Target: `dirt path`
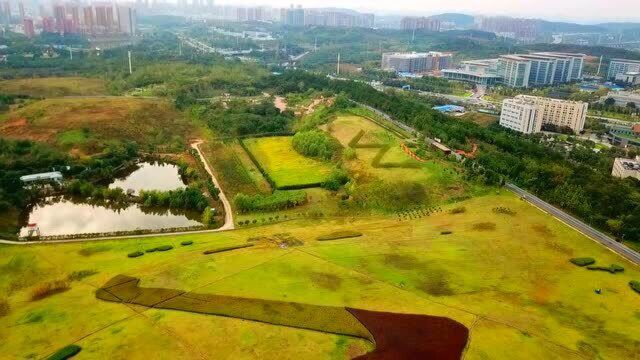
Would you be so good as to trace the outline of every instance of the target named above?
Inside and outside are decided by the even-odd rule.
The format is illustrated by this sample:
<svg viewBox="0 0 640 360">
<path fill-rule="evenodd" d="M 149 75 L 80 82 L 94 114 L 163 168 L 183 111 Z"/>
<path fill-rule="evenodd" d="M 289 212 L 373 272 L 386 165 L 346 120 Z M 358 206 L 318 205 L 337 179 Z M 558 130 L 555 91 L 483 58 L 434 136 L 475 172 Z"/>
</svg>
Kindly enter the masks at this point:
<svg viewBox="0 0 640 360">
<path fill-rule="evenodd" d="M 206 170 L 210 176 L 215 186 L 220 190 L 219 197 L 222 202 L 224 207 L 225 217 L 225 221 L 222 227 L 219 228 L 218 231 L 230 230 L 234 229 L 234 225 L 232 207 L 219 183 L 209 166 L 208 162 L 199 147 L 203 142 L 202 140 L 197 140 L 191 144 L 191 147 L 196 150 Z"/>
</svg>

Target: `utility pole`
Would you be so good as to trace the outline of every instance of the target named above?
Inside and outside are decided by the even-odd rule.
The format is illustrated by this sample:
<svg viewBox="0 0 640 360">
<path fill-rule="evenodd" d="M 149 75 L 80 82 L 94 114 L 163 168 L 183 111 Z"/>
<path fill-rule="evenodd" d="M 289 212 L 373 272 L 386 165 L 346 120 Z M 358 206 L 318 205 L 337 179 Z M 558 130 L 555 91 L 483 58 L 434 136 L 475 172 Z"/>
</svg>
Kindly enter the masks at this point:
<svg viewBox="0 0 640 360">
<path fill-rule="evenodd" d="M 340 75 L 340 53 L 338 53 L 337 60 L 337 75 Z"/>
<path fill-rule="evenodd" d="M 182 54 L 182 41 L 180 41 L 179 44 L 179 55 L 181 58 Z"/>
<path fill-rule="evenodd" d="M 597 67 L 597 72 L 596 76 L 599 76 L 601 68 L 603 57 L 603 55 L 601 55 L 599 62 L 598 69 Z"/>
<path fill-rule="evenodd" d="M 69 48 L 70 60 L 73 60 L 72 48 L 70 46 Z"/>
<path fill-rule="evenodd" d="M 414 24 L 412 35 L 412 43 L 415 42 L 415 38 L 416 28 L 417 24 Z"/>
<path fill-rule="evenodd" d="M 132 68 L 131 55 L 131 51 L 128 51 L 128 58 L 129 70 L 129 74 L 132 74 Z"/>
<path fill-rule="evenodd" d="M 318 51 L 317 50 L 317 37 L 316 35 L 314 42 L 314 52 Z"/>
</svg>

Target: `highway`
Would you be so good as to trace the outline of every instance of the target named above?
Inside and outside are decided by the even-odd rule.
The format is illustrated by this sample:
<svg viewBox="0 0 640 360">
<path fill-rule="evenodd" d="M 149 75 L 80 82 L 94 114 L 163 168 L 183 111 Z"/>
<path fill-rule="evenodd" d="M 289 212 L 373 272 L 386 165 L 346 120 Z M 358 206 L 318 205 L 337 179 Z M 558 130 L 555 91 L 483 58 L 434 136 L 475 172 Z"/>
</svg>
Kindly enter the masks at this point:
<svg viewBox="0 0 640 360">
<path fill-rule="evenodd" d="M 616 241 L 612 238 L 588 225 L 569 214 L 542 200 L 534 195 L 520 188 L 513 184 L 507 183 L 505 187 L 520 196 L 527 201 L 532 204 L 555 217 L 580 232 L 610 249 L 612 251 L 624 257 L 636 265 L 640 264 L 640 254 L 637 252 Z"/>
</svg>

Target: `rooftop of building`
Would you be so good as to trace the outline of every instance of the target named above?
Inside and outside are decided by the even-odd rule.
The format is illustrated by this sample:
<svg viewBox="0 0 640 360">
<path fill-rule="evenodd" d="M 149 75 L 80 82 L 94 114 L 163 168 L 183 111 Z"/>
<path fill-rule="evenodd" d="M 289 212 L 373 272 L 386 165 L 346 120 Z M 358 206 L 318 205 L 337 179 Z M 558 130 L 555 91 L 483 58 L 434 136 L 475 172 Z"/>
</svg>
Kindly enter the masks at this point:
<svg viewBox="0 0 640 360">
<path fill-rule="evenodd" d="M 610 60 L 612 61 L 610 62 L 622 62 L 635 63 L 640 64 L 640 60 L 623 59 L 619 58 L 614 58 Z"/>
<path fill-rule="evenodd" d="M 475 60 L 470 60 L 460 62 L 463 64 L 467 64 L 481 66 L 490 66 L 494 64 L 499 60 L 497 59 L 477 59 Z"/>
<path fill-rule="evenodd" d="M 24 182 L 28 182 L 42 180 L 59 180 L 63 178 L 63 177 L 62 173 L 58 171 L 53 171 L 55 172 L 50 172 L 33 174 L 25 175 L 20 177 L 20 180 Z"/>
<path fill-rule="evenodd" d="M 513 60 L 518 61 L 528 61 L 528 59 L 516 54 L 511 54 L 509 55 L 500 55 L 500 58 L 505 59 Z"/>
<path fill-rule="evenodd" d="M 560 57 L 585 57 L 588 55 L 581 53 L 577 53 L 559 52 L 535 52 L 534 54 L 542 55 Z"/>
<path fill-rule="evenodd" d="M 620 158 L 616 158 L 615 161 L 621 164 L 621 165 L 625 170 L 630 171 L 636 171 L 640 172 L 640 157 L 636 157 L 635 159 Z"/>
<path fill-rule="evenodd" d="M 517 98 L 527 100 L 543 100 L 557 102 L 563 103 L 578 104 L 582 105 L 587 104 L 587 103 L 579 101 L 568 100 L 552 98 L 548 97 L 535 96 L 531 95 L 519 94 L 521 95 L 516 95 L 515 98 Z"/>
<path fill-rule="evenodd" d="M 444 73 L 451 73 L 462 74 L 480 77 L 489 78 L 502 78 L 499 75 L 490 73 L 471 71 L 467 71 L 463 69 L 442 69 L 441 72 Z"/>
<path fill-rule="evenodd" d="M 391 56 L 405 58 L 416 58 L 430 56 L 452 56 L 452 54 L 450 53 L 438 52 L 434 51 L 431 51 L 427 52 L 420 53 L 414 52 L 396 52 L 384 53 L 383 55 L 387 56 Z"/>
</svg>

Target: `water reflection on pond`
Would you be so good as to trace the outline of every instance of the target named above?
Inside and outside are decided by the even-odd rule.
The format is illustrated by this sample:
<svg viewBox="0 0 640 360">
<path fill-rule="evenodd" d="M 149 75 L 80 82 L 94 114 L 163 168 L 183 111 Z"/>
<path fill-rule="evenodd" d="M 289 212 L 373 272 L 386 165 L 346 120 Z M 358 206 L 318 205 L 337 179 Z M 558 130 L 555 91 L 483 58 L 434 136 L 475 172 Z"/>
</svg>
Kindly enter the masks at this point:
<svg viewBox="0 0 640 360">
<path fill-rule="evenodd" d="M 36 223 L 42 236 L 125 231 L 141 229 L 158 229 L 196 226 L 201 225 L 198 221 L 192 220 L 197 216 L 189 216 L 182 214 L 173 214 L 168 211 L 143 211 L 136 203 L 121 209 L 112 209 L 107 207 L 76 202 L 59 197 L 46 199 L 47 201 L 34 206 L 28 215 L 28 223 Z M 20 230 L 20 236 L 26 236 L 28 231 L 26 226 Z"/>
<path fill-rule="evenodd" d="M 126 191 L 132 189 L 136 195 L 142 190 L 152 190 L 167 191 L 185 188 L 185 185 L 180 175 L 178 166 L 171 164 L 153 163 L 145 162 L 136 165 L 133 172 L 124 177 L 117 179 L 109 185 L 109 188 L 120 188 Z"/>
</svg>

